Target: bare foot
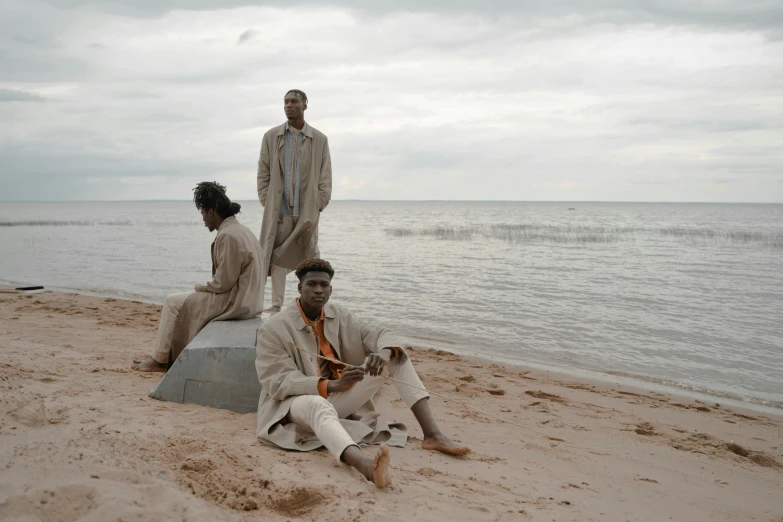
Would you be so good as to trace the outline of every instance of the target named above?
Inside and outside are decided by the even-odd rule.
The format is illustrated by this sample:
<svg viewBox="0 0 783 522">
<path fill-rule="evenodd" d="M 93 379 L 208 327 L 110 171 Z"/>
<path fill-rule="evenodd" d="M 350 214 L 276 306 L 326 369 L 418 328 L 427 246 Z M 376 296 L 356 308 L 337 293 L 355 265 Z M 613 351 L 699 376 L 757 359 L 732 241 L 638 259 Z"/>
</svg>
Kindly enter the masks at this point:
<svg viewBox="0 0 783 522">
<path fill-rule="evenodd" d="M 151 357 L 143 360 L 138 361 L 134 361 L 132 368 L 139 371 L 146 372 L 160 372 L 165 373 L 167 370 L 167 364 L 157 362 Z"/>
<path fill-rule="evenodd" d="M 281 311 L 281 307 L 279 306 L 272 306 L 263 310 L 263 312 L 273 314 L 277 313 Z"/>
<path fill-rule="evenodd" d="M 438 451 L 449 455 L 458 456 L 464 455 L 470 452 L 470 448 L 457 445 L 449 438 L 442 434 L 439 434 L 423 438 L 421 447 L 427 450 Z"/>
<path fill-rule="evenodd" d="M 377 488 L 384 488 L 392 484 L 392 482 L 389 470 L 390 458 L 390 452 L 388 446 L 384 444 L 382 444 L 373 458 L 372 471 L 372 480 Z"/>
</svg>

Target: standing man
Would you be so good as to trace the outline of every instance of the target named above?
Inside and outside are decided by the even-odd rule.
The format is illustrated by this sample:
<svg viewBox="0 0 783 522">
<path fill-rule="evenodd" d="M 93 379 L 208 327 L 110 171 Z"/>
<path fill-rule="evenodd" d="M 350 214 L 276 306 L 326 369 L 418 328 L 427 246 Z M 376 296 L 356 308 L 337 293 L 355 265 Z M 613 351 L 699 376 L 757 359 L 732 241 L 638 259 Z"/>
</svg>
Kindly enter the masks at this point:
<svg viewBox="0 0 783 522">
<path fill-rule="evenodd" d="M 308 99 L 304 92 L 292 88 L 284 97 L 284 108 L 287 122 L 266 132 L 263 138 L 258 166 L 257 181 L 258 197 L 264 209 L 260 238 L 261 247 L 264 253 L 264 288 L 267 280 L 267 275 L 271 276 L 272 305 L 263 311 L 273 313 L 279 312 L 283 304 L 286 275 L 305 259 L 319 257 L 318 242 L 318 224 L 320 212 L 330 203 L 332 184 L 331 161 L 327 137 L 304 121 L 304 112 L 307 108 Z"/>
</svg>

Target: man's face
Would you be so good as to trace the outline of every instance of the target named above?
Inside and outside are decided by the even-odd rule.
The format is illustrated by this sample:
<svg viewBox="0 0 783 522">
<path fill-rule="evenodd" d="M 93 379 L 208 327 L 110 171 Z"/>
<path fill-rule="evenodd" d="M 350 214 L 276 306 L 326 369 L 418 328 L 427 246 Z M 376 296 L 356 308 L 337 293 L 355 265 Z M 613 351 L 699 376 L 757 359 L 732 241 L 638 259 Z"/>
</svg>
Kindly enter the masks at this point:
<svg viewBox="0 0 783 522">
<path fill-rule="evenodd" d="M 301 301 L 311 307 L 317 309 L 323 308 L 330 298 L 332 291 L 331 282 L 329 274 L 325 272 L 318 272 L 314 271 L 306 274 L 297 287 L 301 296 Z"/>
<path fill-rule="evenodd" d="M 204 224 L 208 229 L 211 233 L 216 227 L 216 223 L 217 213 L 212 209 L 207 210 L 201 209 L 200 211 Z"/>
<path fill-rule="evenodd" d="M 307 109 L 307 105 L 303 101 L 298 94 L 291 92 L 286 94 L 284 101 L 284 110 L 288 120 L 303 118 L 304 111 Z"/>
</svg>

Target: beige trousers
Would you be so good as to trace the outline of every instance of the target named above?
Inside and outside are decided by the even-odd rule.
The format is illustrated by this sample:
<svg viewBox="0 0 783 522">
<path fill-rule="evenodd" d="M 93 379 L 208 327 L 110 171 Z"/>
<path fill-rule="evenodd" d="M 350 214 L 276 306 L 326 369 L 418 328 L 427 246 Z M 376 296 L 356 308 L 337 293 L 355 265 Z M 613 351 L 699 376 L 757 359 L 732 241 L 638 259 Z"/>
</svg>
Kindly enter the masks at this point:
<svg viewBox="0 0 783 522">
<path fill-rule="evenodd" d="M 282 307 L 284 300 L 286 277 L 291 270 L 277 265 L 272 265 L 270 272 L 272 301 L 272 306 L 277 307 Z M 280 216 L 278 222 L 273 248 L 278 248 L 292 233 L 298 221 L 298 216 Z"/>
<path fill-rule="evenodd" d="M 153 352 L 152 357 L 157 363 L 168 363 L 170 354 L 170 348 L 172 341 L 176 324 L 176 320 L 185 301 L 191 294 L 190 292 L 172 294 L 166 297 L 163 307 L 157 335 Z"/>
<path fill-rule="evenodd" d="M 271 288 L 272 306 L 282 308 L 284 301 L 286 281 L 286 277 L 293 270 L 275 265 L 272 265 L 270 271 L 270 277 L 266 279 L 271 279 Z M 280 216 L 277 227 L 273 248 L 278 248 L 292 233 L 298 221 L 298 216 Z M 320 257 L 317 249 L 314 257 Z"/>
<path fill-rule="evenodd" d="M 314 433 L 335 458 L 339 460 L 346 448 L 356 444 L 339 422 L 339 418 L 346 418 L 356 411 L 376 394 L 386 379 L 381 376 L 366 376 L 346 392 L 334 393 L 327 400 L 318 395 L 302 395 L 295 398 L 291 403 L 287 419 Z M 415 386 L 422 389 L 414 388 L 398 382 L 393 382 L 398 394 L 410 408 L 420 400 L 429 396 L 409 359 L 402 364 L 396 367 L 390 376 L 396 379 Z M 390 371 L 388 365 L 382 372 L 388 376 Z"/>
<path fill-rule="evenodd" d="M 272 306 L 282 308 L 284 300 L 286 280 L 287 274 L 291 272 L 291 270 L 286 268 L 275 265 L 272 265 L 270 278 L 271 280 L 271 286 Z"/>
</svg>

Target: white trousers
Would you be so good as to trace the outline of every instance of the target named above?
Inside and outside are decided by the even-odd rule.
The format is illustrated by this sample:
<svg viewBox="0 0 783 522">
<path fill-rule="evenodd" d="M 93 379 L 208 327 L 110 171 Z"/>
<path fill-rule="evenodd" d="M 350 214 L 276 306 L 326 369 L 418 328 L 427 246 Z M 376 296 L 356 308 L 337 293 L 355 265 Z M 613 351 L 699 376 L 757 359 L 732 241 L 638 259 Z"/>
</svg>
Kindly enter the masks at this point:
<svg viewBox="0 0 783 522">
<path fill-rule="evenodd" d="M 189 292 L 172 294 L 166 297 L 162 311 L 159 326 L 152 357 L 157 363 L 168 363 L 170 354 L 170 348 L 172 341 L 176 324 L 176 320 L 183 305 L 187 297 L 192 294 Z"/>
<path fill-rule="evenodd" d="M 374 396 L 386 380 L 381 376 L 366 376 L 346 392 L 334 393 L 327 400 L 319 395 L 300 395 L 292 401 L 287 418 L 288 422 L 293 422 L 314 433 L 335 458 L 339 460 L 346 448 L 356 444 L 340 423 L 339 419 L 348 417 Z M 420 400 L 429 396 L 409 359 L 402 364 L 396 367 L 391 377 L 422 389 L 414 388 L 398 382 L 393 383 L 399 395 L 410 408 Z M 383 375 L 389 375 L 388 365 L 383 371 Z"/>
</svg>

